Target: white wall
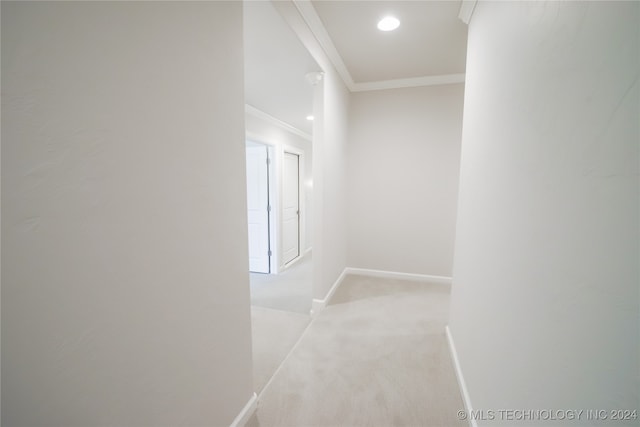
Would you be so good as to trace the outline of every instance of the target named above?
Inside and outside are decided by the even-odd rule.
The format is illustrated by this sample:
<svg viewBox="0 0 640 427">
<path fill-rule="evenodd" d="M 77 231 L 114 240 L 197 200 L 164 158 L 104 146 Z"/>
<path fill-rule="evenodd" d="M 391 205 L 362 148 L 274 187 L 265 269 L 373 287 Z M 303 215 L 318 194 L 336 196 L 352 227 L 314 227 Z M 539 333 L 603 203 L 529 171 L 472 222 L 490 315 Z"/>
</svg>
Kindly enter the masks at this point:
<svg viewBox="0 0 640 427">
<path fill-rule="evenodd" d="M 348 165 L 348 265 L 352 267 L 451 277 L 452 272 L 462 124 L 464 84 L 447 85 L 353 93 L 350 107 Z"/>
<path fill-rule="evenodd" d="M 316 226 L 314 230 L 314 275 L 313 298 L 322 301 L 346 267 L 347 237 L 347 150 L 348 110 L 350 94 L 334 68 L 325 69 L 324 81 L 318 86 L 322 89 L 320 112 L 314 108 L 314 116 L 322 116 L 318 123 L 323 129 L 318 131 L 314 123 L 314 192 Z"/>
<path fill-rule="evenodd" d="M 313 198 L 313 168 L 312 161 L 313 157 L 312 142 L 255 114 L 247 113 L 245 117 L 246 139 L 265 144 L 273 147 L 277 157 L 277 161 L 281 166 L 283 151 L 290 151 L 302 155 L 300 184 L 301 220 L 301 249 L 303 253 L 312 248 Z M 281 259 L 281 251 L 278 258 Z M 277 170 L 281 170 L 279 165 Z"/>
<path fill-rule="evenodd" d="M 133 425 L 138 426 L 229 425 L 252 395 L 243 118 L 242 12 L 240 3 L 202 2 L 188 3 L 2 2 L 2 358 L 2 426 L 52 426 Z"/>
<path fill-rule="evenodd" d="M 450 326 L 474 409 L 638 409 L 639 353 L 639 162 L 639 4 L 594 2 L 479 2 L 470 22 L 460 186 Z"/>
<path fill-rule="evenodd" d="M 347 237 L 346 155 L 347 151 L 348 114 L 350 93 L 296 7 L 291 1 L 278 1 L 274 5 L 297 35 L 324 73 L 323 81 L 315 86 L 313 137 L 313 265 L 314 272 L 313 295 L 314 300 L 324 300 L 329 291 L 346 267 Z"/>
</svg>

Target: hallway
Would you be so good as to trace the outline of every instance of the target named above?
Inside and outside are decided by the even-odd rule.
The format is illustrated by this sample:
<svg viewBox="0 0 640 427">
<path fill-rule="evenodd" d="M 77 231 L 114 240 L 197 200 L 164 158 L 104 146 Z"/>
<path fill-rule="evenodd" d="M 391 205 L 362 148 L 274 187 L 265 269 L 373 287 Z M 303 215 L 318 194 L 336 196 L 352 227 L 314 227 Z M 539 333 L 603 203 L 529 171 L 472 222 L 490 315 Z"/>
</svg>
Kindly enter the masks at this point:
<svg viewBox="0 0 640 427">
<path fill-rule="evenodd" d="M 296 346 L 259 397 L 258 409 L 246 427 L 289 426 L 354 426 L 375 425 L 414 426 L 418 425 L 445 426 L 466 425 L 457 419 L 457 412 L 463 407 L 444 331 L 448 319 L 449 285 L 348 275 L 337 290 L 327 307 L 311 323 Z"/>
<path fill-rule="evenodd" d="M 0 425 L 8 427 L 307 426 L 456 426 L 464 403 L 479 427 L 550 425 L 542 415 L 548 408 L 584 410 L 584 419 L 559 419 L 555 426 L 594 426 L 587 413 L 608 414 L 604 424 L 638 427 L 640 396 L 640 1 L 266 1 L 170 2 L 1 2 L 2 169 Z M 249 257 L 246 139 L 273 146 L 273 185 L 280 188 L 285 153 L 298 154 L 298 209 L 274 193 L 266 207 L 273 230 L 272 264 L 279 267 L 292 246 L 276 229 L 286 205 L 292 230 L 298 221 L 298 254 L 313 249 L 313 290 L 295 299 L 265 296 L 252 310 Z M 388 13 L 402 23 L 394 33 L 377 28 L 379 17 Z M 541 419 L 509 419 L 509 409 L 538 411 Z M 354 273 L 410 279 L 414 282 L 363 277 Z"/>
<path fill-rule="evenodd" d="M 279 274 L 270 274 L 250 273 L 251 307 L 252 339 L 253 371 L 253 382 L 255 393 L 260 393 L 299 339 L 310 321 L 312 274 L 312 254 L 307 254 L 288 268 Z"/>
<path fill-rule="evenodd" d="M 312 254 L 308 253 L 285 270 L 277 274 L 250 273 L 250 285 L 251 305 L 261 307 L 309 315 L 311 309 L 312 289 L 312 269 L 313 265 Z"/>
</svg>

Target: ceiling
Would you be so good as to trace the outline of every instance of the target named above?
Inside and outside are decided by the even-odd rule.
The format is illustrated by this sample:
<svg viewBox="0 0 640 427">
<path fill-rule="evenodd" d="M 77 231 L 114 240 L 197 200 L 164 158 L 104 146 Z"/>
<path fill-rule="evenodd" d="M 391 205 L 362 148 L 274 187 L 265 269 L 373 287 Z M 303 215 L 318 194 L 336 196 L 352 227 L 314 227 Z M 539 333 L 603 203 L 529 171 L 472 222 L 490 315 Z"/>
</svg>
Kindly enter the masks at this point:
<svg viewBox="0 0 640 427">
<path fill-rule="evenodd" d="M 350 90 L 367 90 L 464 81 L 467 27 L 458 17 L 461 1 L 376 1 L 325 1 L 294 1 L 295 5 Z M 270 1 L 244 1 L 245 72 L 245 93 L 246 103 L 306 133 L 311 134 L 312 123 L 305 118 L 311 113 L 313 104 L 313 89 L 304 77 L 308 72 L 322 71 L 295 34 Z M 376 27 L 378 20 L 388 14 L 397 17 L 401 22 L 400 28 L 391 32 L 381 32 Z"/>
<path fill-rule="evenodd" d="M 467 27 L 458 17 L 461 1 L 311 1 L 313 6 L 332 42 L 343 61 L 354 82 L 358 83 L 464 73 L 465 66 Z M 388 32 L 379 31 L 376 26 L 378 21 L 386 15 L 391 15 L 399 19 L 401 23 L 398 29 Z"/>
<path fill-rule="evenodd" d="M 307 73 L 321 70 L 317 64 L 279 13 L 269 1 L 249 1 L 244 3 L 245 95 L 245 103 L 308 134 L 312 133 L 312 122 L 305 118 L 313 112 L 313 87 L 304 79 Z"/>
</svg>

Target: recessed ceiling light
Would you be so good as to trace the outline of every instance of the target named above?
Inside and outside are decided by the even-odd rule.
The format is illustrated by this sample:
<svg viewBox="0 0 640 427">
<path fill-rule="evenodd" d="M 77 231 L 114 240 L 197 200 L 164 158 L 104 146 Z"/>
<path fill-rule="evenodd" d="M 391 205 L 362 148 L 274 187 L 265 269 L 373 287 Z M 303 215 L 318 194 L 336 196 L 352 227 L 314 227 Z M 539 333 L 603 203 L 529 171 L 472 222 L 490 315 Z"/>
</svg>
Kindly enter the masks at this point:
<svg viewBox="0 0 640 427">
<path fill-rule="evenodd" d="M 306 118 L 307 120 L 312 121 L 314 120 L 314 116 L 312 115 L 308 115 Z"/>
<path fill-rule="evenodd" d="M 396 18 L 392 16 L 386 16 L 378 22 L 377 27 L 379 30 L 384 31 L 390 31 L 394 30 L 398 28 L 400 24 L 400 21 Z"/>
</svg>

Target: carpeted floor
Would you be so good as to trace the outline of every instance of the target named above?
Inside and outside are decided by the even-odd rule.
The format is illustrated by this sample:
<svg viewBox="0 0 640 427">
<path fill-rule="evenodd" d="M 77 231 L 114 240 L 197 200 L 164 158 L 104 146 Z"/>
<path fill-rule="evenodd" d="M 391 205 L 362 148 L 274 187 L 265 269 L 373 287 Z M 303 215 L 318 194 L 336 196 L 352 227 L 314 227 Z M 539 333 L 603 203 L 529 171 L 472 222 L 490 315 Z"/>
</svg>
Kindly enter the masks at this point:
<svg viewBox="0 0 640 427">
<path fill-rule="evenodd" d="M 257 411 L 248 423 L 247 427 L 322 426 L 465 426 L 457 417 L 457 413 L 463 406 L 451 361 L 444 329 L 448 318 L 449 286 L 445 285 L 356 276 L 347 276 L 327 307 L 311 322 L 297 345 L 260 396 Z"/>
<path fill-rule="evenodd" d="M 259 394 L 303 333 L 310 321 L 310 316 L 297 313 L 251 306 L 254 382 L 254 391 Z"/>
<path fill-rule="evenodd" d="M 309 254 L 278 275 L 270 275 L 250 273 L 251 293 L 251 301 L 254 385 L 254 391 L 260 393 L 298 340 L 310 321 L 312 270 L 312 261 L 311 254 Z"/>
<path fill-rule="evenodd" d="M 269 274 L 250 273 L 250 280 L 251 302 L 252 306 L 256 306 L 305 314 L 310 314 L 312 295 L 312 255 L 309 253 L 290 267 L 277 275 Z"/>
</svg>

